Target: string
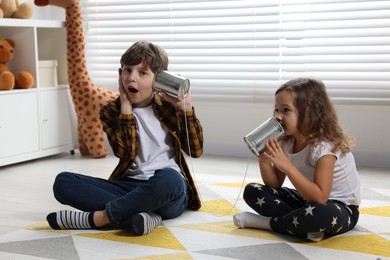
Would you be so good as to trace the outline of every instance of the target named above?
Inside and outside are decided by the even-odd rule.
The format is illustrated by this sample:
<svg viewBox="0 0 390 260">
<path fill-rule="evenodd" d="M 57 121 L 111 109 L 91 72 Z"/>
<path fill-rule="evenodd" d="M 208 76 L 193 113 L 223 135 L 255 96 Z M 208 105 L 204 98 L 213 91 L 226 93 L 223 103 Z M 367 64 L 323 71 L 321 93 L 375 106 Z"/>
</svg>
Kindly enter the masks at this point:
<svg viewBox="0 0 390 260">
<path fill-rule="evenodd" d="M 229 210 L 222 214 L 218 214 L 211 211 L 203 199 L 203 198 L 200 191 L 197 179 L 193 165 L 192 161 L 192 157 L 189 139 L 189 134 L 187 116 L 187 112 L 185 104 L 185 102 L 183 102 L 183 107 L 185 124 L 186 132 L 186 136 L 188 151 L 190 165 L 193 176 L 194 182 L 199 195 L 202 206 L 206 209 L 206 211 L 213 215 L 217 217 L 223 217 L 229 214 L 235 207 L 241 195 L 244 186 L 248 171 L 249 166 L 250 156 L 248 156 L 246 168 L 243 180 L 242 181 L 240 190 L 238 195 L 234 203 Z M 184 89 L 182 89 L 182 96 L 185 97 Z"/>
</svg>

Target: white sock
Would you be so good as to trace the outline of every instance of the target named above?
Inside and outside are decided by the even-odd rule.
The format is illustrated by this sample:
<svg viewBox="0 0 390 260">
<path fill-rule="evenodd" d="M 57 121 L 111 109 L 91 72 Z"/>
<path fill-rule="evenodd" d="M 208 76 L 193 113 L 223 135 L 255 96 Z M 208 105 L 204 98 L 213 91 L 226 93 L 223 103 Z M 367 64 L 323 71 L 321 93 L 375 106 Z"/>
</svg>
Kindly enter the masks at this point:
<svg viewBox="0 0 390 260">
<path fill-rule="evenodd" d="M 240 228 L 254 228 L 267 230 L 271 230 L 270 224 L 271 218 L 272 217 L 267 217 L 249 212 L 242 212 L 238 213 L 233 216 L 234 225 Z"/>
<path fill-rule="evenodd" d="M 307 239 L 313 242 L 317 242 L 321 241 L 324 237 L 324 232 L 311 232 L 307 233 Z"/>
</svg>

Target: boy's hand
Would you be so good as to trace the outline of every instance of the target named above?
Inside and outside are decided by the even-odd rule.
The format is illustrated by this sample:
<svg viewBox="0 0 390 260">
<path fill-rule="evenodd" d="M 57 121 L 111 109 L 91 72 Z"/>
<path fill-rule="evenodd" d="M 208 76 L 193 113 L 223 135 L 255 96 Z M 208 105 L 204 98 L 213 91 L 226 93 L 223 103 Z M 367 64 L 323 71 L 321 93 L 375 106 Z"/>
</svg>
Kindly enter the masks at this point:
<svg viewBox="0 0 390 260">
<path fill-rule="evenodd" d="M 119 80 L 118 81 L 119 85 L 119 89 L 121 104 L 121 113 L 124 114 L 131 114 L 132 112 L 132 105 L 130 99 L 129 99 L 126 91 L 123 85 L 121 80 L 121 76 L 119 76 Z"/>
<path fill-rule="evenodd" d="M 167 101 L 182 111 L 190 111 L 192 110 L 192 106 L 190 92 L 189 92 L 183 100 L 180 100 L 167 94 L 163 92 L 160 92 L 160 95 Z"/>
</svg>

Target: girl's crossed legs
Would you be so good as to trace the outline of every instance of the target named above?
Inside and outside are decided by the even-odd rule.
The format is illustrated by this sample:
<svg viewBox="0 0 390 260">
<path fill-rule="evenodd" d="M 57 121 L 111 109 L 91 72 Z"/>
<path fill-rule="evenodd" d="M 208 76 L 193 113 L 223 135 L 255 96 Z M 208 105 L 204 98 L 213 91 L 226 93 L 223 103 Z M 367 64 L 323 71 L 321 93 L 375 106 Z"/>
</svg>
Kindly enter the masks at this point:
<svg viewBox="0 0 390 260">
<path fill-rule="evenodd" d="M 244 213 L 235 217 L 235 222 L 238 227 L 254 227 L 274 230 L 278 232 L 296 235 L 305 235 L 315 233 L 337 235 L 349 231 L 355 226 L 358 220 L 359 214 L 357 206 L 348 206 L 341 202 L 330 200 L 326 204 L 308 203 L 294 190 L 284 187 L 277 190 L 261 184 L 251 183 L 246 186 L 244 193 L 244 199 L 249 206 L 261 216 L 254 216 L 253 213 Z"/>
</svg>

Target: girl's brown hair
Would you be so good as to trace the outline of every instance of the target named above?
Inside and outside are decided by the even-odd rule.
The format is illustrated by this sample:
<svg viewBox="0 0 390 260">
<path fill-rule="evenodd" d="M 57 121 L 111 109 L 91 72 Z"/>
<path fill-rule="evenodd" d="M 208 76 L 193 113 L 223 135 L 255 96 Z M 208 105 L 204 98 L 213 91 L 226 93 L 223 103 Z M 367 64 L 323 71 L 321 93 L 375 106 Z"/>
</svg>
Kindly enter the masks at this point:
<svg viewBox="0 0 390 260">
<path fill-rule="evenodd" d="M 307 142 L 311 145 L 313 145 L 322 141 L 329 141 L 333 146 L 332 152 L 340 151 L 342 154 L 350 151 L 354 144 L 354 140 L 352 136 L 347 135 L 339 124 L 337 115 L 334 106 L 327 93 L 325 86 L 322 81 L 309 78 L 299 78 L 288 81 L 284 84 L 276 91 L 275 95 L 282 91 L 287 91 L 293 96 L 294 104 L 298 111 L 298 129 L 304 136 Z"/>
<path fill-rule="evenodd" d="M 125 65 L 129 65 L 133 66 L 142 63 L 147 66 L 151 69 L 153 73 L 157 73 L 161 70 L 167 70 L 169 61 L 168 56 L 164 49 L 159 46 L 147 41 L 138 41 L 129 48 L 126 51 L 122 56 L 120 62 L 122 68 Z"/>
</svg>

